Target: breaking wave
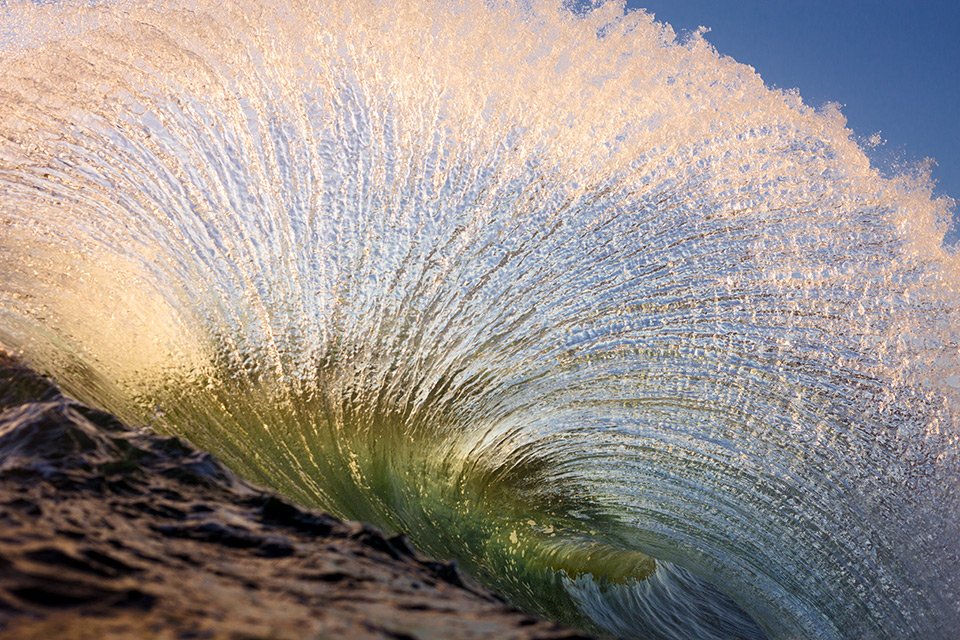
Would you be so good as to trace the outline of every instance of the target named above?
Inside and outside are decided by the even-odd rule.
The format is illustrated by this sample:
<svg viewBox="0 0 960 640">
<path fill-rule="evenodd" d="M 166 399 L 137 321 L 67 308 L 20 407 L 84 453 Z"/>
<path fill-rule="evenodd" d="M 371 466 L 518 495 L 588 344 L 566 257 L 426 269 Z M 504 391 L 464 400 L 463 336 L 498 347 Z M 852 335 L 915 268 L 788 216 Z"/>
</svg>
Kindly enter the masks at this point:
<svg viewBox="0 0 960 640">
<path fill-rule="evenodd" d="M 795 93 L 769 90 L 751 68 L 719 55 L 697 34 L 678 42 L 670 28 L 614 2 L 575 10 L 545 1 L 293 2 L 283 6 L 188 0 L 158 3 L 3 4 L 0 12 L 0 345 L 47 373 L 78 398 L 209 449 L 238 471 L 309 505 L 407 532 L 429 553 L 457 557 L 470 572 L 530 610 L 623 636 L 722 638 L 947 637 L 960 627 L 958 259 L 942 242 L 952 203 L 934 198 L 924 176 L 883 177 L 872 167 L 836 108 L 810 109 Z"/>
</svg>

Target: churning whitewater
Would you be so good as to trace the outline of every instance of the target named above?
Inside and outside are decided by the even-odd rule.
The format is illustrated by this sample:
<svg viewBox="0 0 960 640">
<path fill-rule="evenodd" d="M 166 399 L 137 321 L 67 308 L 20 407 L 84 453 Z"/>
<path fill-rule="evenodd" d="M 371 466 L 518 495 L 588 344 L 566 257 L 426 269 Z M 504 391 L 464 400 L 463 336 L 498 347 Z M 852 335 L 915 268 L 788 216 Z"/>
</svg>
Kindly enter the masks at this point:
<svg viewBox="0 0 960 640">
<path fill-rule="evenodd" d="M 883 177 L 871 165 L 836 108 L 811 109 L 794 93 L 768 89 L 752 69 L 719 55 L 696 33 L 678 42 L 670 28 L 614 2 L 571 10 L 554 1 L 232 2 L 3 3 L 0 18 L 0 345 L 51 376 L 77 398 L 209 449 L 237 470 L 306 504 L 408 533 L 428 553 L 450 557 L 521 606 L 571 623 L 628 637 L 701 638 L 948 638 L 960 628 L 960 357 L 960 274 L 956 255 L 941 245 L 952 203 L 933 197 L 924 176 Z"/>
</svg>

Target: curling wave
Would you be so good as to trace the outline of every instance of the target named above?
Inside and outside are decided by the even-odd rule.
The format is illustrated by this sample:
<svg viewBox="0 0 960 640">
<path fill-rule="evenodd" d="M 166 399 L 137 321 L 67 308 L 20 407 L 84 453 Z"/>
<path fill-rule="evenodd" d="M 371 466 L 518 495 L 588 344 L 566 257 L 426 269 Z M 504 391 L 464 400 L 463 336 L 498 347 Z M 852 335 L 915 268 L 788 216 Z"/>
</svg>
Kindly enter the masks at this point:
<svg viewBox="0 0 960 640">
<path fill-rule="evenodd" d="M 881 177 L 833 107 L 813 111 L 794 93 L 769 90 L 751 69 L 718 55 L 697 33 L 679 43 L 670 28 L 614 2 L 578 11 L 550 1 L 295 2 L 270 10 L 258 2 L 183 1 L 155 3 L 4 4 L 0 38 L 0 345 L 51 375 L 77 398 L 211 449 L 236 470 L 311 505 L 407 532 L 430 554 L 457 556 L 468 570 L 527 608 L 627 637 L 949 637 L 960 625 L 958 258 L 941 244 L 951 202 L 934 198 L 923 176 Z"/>
</svg>

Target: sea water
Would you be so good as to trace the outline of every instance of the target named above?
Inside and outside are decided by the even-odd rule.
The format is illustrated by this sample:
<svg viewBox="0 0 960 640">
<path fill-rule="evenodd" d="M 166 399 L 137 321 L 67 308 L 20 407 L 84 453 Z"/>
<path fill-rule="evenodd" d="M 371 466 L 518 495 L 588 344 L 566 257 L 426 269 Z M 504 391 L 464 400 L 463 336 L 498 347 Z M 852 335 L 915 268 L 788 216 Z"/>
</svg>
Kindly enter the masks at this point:
<svg viewBox="0 0 960 640">
<path fill-rule="evenodd" d="M 835 106 L 812 109 L 794 92 L 770 90 L 752 69 L 720 55 L 696 33 L 678 41 L 671 28 L 615 2 L 573 9 L 552 1 L 232 2 L 4 3 L 0 8 L 0 345 L 52 376 L 72 394 L 135 423 L 187 437 L 245 475 L 309 505 L 406 533 L 427 553 L 449 557 L 520 606 L 577 625 L 625 636 L 679 638 L 948 638 L 960 628 L 958 257 L 942 243 L 951 207 L 920 173 L 884 177 L 874 168 Z"/>
</svg>

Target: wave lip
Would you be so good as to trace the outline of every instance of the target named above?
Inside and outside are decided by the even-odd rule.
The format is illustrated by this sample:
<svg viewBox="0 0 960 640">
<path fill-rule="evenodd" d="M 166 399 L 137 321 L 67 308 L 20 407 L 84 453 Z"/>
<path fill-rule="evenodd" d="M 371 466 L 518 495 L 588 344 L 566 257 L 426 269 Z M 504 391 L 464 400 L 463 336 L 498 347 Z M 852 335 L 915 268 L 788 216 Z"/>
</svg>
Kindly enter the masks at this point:
<svg viewBox="0 0 960 640">
<path fill-rule="evenodd" d="M 924 179 L 879 176 L 833 107 L 815 111 L 794 94 L 769 90 L 752 70 L 719 55 L 698 35 L 678 44 L 669 28 L 612 3 L 576 14 L 553 2 L 334 6 L 312 1 L 269 12 L 243 1 L 226 7 L 200 0 L 159 6 L 9 4 L 4 20 L 23 27 L 0 43 L 0 342 L 82 400 L 212 450 L 231 467 L 302 502 L 407 531 L 430 553 L 458 556 L 471 572 L 526 606 L 623 633 L 728 635 L 730 623 L 772 637 L 948 637 L 960 624 L 957 396 L 957 255 L 941 246 L 949 202 L 933 198 Z"/>
</svg>

